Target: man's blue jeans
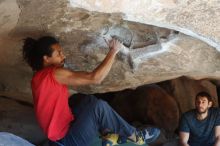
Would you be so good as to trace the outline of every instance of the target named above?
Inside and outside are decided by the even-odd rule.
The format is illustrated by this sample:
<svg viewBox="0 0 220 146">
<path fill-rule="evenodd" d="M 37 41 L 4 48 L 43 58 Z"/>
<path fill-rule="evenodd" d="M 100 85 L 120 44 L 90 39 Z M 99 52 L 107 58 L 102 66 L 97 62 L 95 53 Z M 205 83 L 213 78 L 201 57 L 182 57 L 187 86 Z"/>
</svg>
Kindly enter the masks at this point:
<svg viewBox="0 0 220 146">
<path fill-rule="evenodd" d="M 108 103 L 100 99 L 97 99 L 95 96 L 91 95 L 85 95 L 80 97 L 80 102 L 78 102 L 79 100 L 74 95 L 70 97 L 70 105 L 75 116 L 75 120 L 72 123 L 70 128 L 68 132 L 64 138 L 57 142 L 65 146 L 89 146 L 94 139 L 99 136 L 99 133 L 111 132 L 116 133 L 124 137 L 128 137 L 132 135 L 135 131 L 136 129 L 121 118 L 108 104 Z M 76 105 L 73 103 L 76 102 Z"/>
</svg>

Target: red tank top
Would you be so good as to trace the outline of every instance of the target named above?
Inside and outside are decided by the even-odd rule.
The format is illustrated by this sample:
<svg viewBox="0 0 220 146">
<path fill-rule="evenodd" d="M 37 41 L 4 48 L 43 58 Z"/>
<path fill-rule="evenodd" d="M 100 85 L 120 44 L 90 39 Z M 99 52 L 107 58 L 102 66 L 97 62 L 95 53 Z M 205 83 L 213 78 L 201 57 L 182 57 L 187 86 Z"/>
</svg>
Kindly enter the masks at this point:
<svg viewBox="0 0 220 146">
<path fill-rule="evenodd" d="M 69 93 L 66 85 L 61 84 L 56 81 L 54 75 L 54 71 L 57 67 L 47 67 L 37 72 L 36 72 L 32 79 L 31 86 L 32 84 L 32 91 L 34 103 L 34 107 L 37 120 L 44 132 L 48 137 L 50 140 L 54 141 L 62 139 L 68 131 L 70 123 L 74 118 L 69 107 L 68 102 Z"/>
</svg>

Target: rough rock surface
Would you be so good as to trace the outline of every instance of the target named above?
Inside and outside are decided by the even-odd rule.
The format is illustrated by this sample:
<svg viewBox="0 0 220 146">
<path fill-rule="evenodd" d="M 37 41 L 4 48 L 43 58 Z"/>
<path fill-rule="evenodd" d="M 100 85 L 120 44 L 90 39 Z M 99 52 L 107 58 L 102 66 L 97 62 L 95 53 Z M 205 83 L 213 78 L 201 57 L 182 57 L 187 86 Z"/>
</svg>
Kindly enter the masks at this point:
<svg viewBox="0 0 220 146">
<path fill-rule="evenodd" d="M 77 91 L 89 93 L 97 93 L 121 90 L 127 88 L 131 88 L 146 84 L 158 82 L 183 76 L 188 76 L 195 79 L 208 78 L 212 78 L 219 79 L 220 69 L 219 52 L 215 49 L 219 49 L 219 1 L 196 1 L 190 2 L 189 0 L 179 1 L 171 0 L 167 2 L 162 0 L 152 1 L 132 1 L 124 0 L 116 3 L 115 1 L 73 0 L 40 0 L 36 1 L 24 0 L 3 0 L 0 4 L 1 23 L 0 28 L 0 43 L 1 47 L 0 52 L 1 61 L 0 66 L 0 87 L 1 91 L 7 91 L 30 92 L 29 84 L 32 74 L 31 70 L 22 62 L 21 55 L 22 39 L 28 36 L 36 38 L 43 35 L 53 35 L 59 38 L 67 56 L 67 66 L 76 70 L 84 70 L 91 71 L 102 61 L 108 50 L 106 43 L 111 37 L 115 37 L 123 41 L 124 47 L 121 51 L 110 73 L 101 85 L 78 88 Z M 156 26 L 171 28 L 172 30 L 161 28 Z M 151 26 L 146 24 L 156 25 Z"/>
<path fill-rule="evenodd" d="M 133 90 L 127 90 L 116 92 L 106 95 L 102 95 L 103 98 L 111 103 L 112 107 L 127 121 L 134 124 L 135 126 L 148 125 L 150 124 L 155 125 L 163 129 L 168 133 L 174 133 L 174 132 L 178 126 L 180 116 L 180 112 L 178 106 L 178 104 L 174 97 L 170 96 L 165 90 L 161 88 L 157 85 L 148 85 L 146 86 L 142 86 L 137 88 Z M 137 122 L 142 122 L 140 123 Z"/>
<path fill-rule="evenodd" d="M 76 7 L 82 8 L 86 9 L 90 11 L 97 11 L 107 13 L 121 13 L 125 16 L 123 18 L 130 21 L 140 22 L 145 24 L 149 24 L 157 26 L 164 27 L 177 30 L 183 33 L 200 39 L 215 47 L 220 51 L 220 29 L 219 25 L 220 21 L 219 17 L 220 15 L 220 2 L 217 0 L 207 1 L 209 0 L 193 0 L 195 1 L 187 0 L 178 1 L 176 0 L 159 0 L 151 1 L 145 0 L 137 1 L 123 0 L 119 2 L 117 1 L 112 1 L 104 0 L 100 1 L 92 0 L 68 0 L 71 2 L 71 6 Z"/>
<path fill-rule="evenodd" d="M 173 90 L 171 96 L 167 96 L 167 104 L 175 105 L 174 100 L 170 97 L 174 97 L 179 107 L 173 109 L 178 110 L 185 111 L 193 107 L 193 98 L 197 91 L 204 90 L 210 91 L 213 96 L 217 98 L 214 86 L 209 82 L 193 81 L 206 78 L 215 80 L 215 83 L 219 84 L 220 74 L 220 2 L 217 0 L 207 1 L 209 0 L 184 0 L 180 1 L 174 0 L 157 0 L 151 1 L 147 0 L 135 1 L 127 0 L 115 1 L 104 0 L 100 1 L 94 0 L 0 0 L 0 7 L 0 92 L 16 94 L 21 93 L 26 93 L 30 94 L 30 80 L 32 76 L 32 71 L 22 60 L 21 53 L 22 43 L 22 39 L 28 36 L 35 38 L 45 35 L 52 35 L 59 38 L 60 42 L 63 47 L 67 57 L 66 64 L 70 69 L 90 71 L 96 67 L 104 58 L 108 51 L 107 41 L 114 37 L 122 41 L 124 46 L 121 50 L 108 76 L 101 85 L 89 86 L 82 87 L 74 90 L 86 93 L 102 93 L 112 91 L 117 91 L 129 88 L 135 88 L 142 85 L 173 79 L 170 84 Z M 3 122 L 1 130 L 8 131 L 14 125 L 18 135 L 28 139 L 32 136 L 29 129 L 36 128 L 32 110 L 26 106 L 20 114 L 28 115 L 30 119 L 14 116 L 9 111 L 20 112 L 24 107 L 17 107 L 16 103 L 12 102 L 6 102 L 5 99 L 0 99 L 4 106 L 0 105 Z M 27 120 L 27 131 L 20 131 L 20 127 L 11 119 Z M 182 76 L 190 77 L 192 80 L 174 79 Z M 29 98 L 19 100 L 31 101 L 31 96 L 25 96 Z M 33 140 L 40 141 L 41 137 Z M 152 117 L 159 116 L 153 113 Z M 157 100 L 152 97 L 152 101 Z M 194 87 L 190 88 L 189 84 Z"/>
<path fill-rule="evenodd" d="M 182 77 L 180 78 L 160 83 L 160 86 L 166 90 L 168 94 L 172 95 L 176 100 L 179 106 L 180 112 L 182 113 L 194 108 L 195 108 L 195 97 L 197 93 L 204 91 L 208 93 L 212 96 L 214 106 L 218 106 L 219 104 L 217 92 L 216 87 L 213 83 L 207 80 L 194 80 L 184 77 Z"/>
<path fill-rule="evenodd" d="M 35 116 L 33 108 L 33 105 L 27 102 L 26 102 L 3 96 L 0 96 L 0 104 L 1 102 L 0 111 L 0 131 L 3 132 L 8 132 L 16 135 L 25 139 L 34 144 L 38 145 L 43 141 L 46 139 L 38 125 Z M 4 140 L 4 136 L 0 138 L 0 139 Z M 11 141 L 16 143 L 15 139 Z M 6 138 L 5 138 L 6 141 L 8 139 Z M 1 140 L 0 145 L 2 144 Z M 7 144 L 10 145 L 10 143 Z"/>
</svg>

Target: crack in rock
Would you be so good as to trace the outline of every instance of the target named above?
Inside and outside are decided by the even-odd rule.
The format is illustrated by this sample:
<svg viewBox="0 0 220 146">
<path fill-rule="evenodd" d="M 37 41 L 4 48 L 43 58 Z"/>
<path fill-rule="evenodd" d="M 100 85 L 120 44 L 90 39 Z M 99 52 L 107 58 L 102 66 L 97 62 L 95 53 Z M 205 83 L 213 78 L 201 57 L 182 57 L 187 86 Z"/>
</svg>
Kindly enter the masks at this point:
<svg viewBox="0 0 220 146">
<path fill-rule="evenodd" d="M 91 35 L 91 40 L 86 41 L 81 47 L 81 51 L 86 54 L 94 54 L 94 48 L 108 48 L 108 42 L 113 38 L 115 38 L 119 40 L 123 45 L 123 49 L 122 47 L 119 54 L 119 58 L 124 61 L 127 60 L 130 67 L 133 71 L 135 71 L 141 63 L 145 61 L 149 58 L 154 57 L 159 54 L 163 53 L 169 49 L 167 46 L 168 46 L 169 42 L 173 40 L 178 34 L 178 32 L 173 30 L 159 31 L 154 27 L 154 32 L 148 33 L 144 33 L 144 35 L 140 35 L 139 32 L 133 30 L 129 30 L 129 28 L 126 28 L 122 26 L 116 25 L 118 26 L 105 27 L 98 33 L 100 34 Z"/>
</svg>

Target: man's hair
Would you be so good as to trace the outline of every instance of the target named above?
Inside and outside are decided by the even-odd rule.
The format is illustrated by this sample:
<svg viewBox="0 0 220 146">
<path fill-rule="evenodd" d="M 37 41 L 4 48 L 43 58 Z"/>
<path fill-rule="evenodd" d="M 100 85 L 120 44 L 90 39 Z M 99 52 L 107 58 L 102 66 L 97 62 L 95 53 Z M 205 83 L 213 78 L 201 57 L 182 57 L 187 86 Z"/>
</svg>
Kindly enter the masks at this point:
<svg viewBox="0 0 220 146">
<path fill-rule="evenodd" d="M 37 71 L 43 68 L 43 56 L 46 56 L 44 55 L 51 57 L 53 50 L 51 47 L 51 45 L 59 43 L 58 40 L 51 36 L 44 36 L 36 40 L 32 38 L 28 37 L 24 39 L 24 42 L 22 50 L 24 62 L 25 60 L 30 66 L 31 67 L 33 71 Z"/>
<path fill-rule="evenodd" d="M 196 96 L 196 100 L 201 97 L 206 97 L 207 98 L 209 102 L 213 102 L 213 100 L 209 93 L 202 91 L 204 92 L 199 92 Z"/>
</svg>

